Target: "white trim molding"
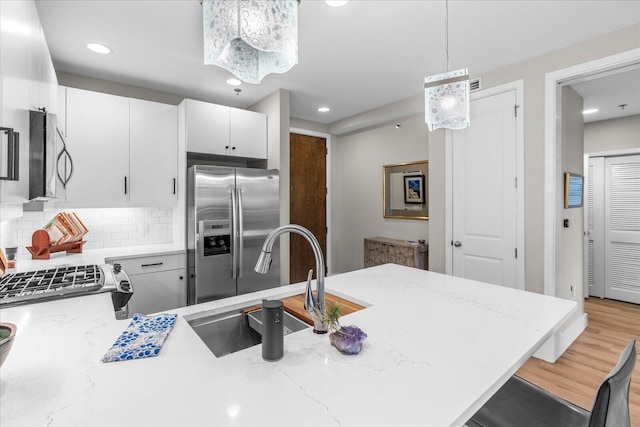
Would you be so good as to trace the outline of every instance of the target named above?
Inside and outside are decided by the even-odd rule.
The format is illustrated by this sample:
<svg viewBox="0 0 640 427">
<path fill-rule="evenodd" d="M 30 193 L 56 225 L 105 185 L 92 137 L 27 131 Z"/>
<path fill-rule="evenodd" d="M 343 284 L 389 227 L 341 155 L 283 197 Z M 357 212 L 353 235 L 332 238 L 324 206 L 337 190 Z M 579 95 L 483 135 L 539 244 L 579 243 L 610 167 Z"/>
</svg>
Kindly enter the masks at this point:
<svg viewBox="0 0 640 427">
<path fill-rule="evenodd" d="M 560 273 L 558 258 L 561 254 L 560 237 L 560 226 L 562 215 L 562 194 L 559 194 L 557 182 L 561 172 L 561 143 L 558 130 L 560 123 L 559 112 L 560 114 L 558 90 L 561 84 L 570 80 L 588 75 L 602 72 L 640 62 L 640 48 L 638 48 L 545 74 L 545 176 L 544 199 L 544 293 L 554 297 L 557 293 L 557 285 L 560 281 Z"/>
</svg>

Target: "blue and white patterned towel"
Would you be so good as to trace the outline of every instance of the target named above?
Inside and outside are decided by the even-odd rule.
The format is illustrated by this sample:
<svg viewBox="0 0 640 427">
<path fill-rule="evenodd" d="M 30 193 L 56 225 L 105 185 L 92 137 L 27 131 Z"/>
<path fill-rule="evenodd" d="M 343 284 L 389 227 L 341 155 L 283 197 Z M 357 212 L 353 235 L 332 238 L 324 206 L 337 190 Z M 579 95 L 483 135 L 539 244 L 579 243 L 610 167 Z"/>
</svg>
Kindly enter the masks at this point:
<svg viewBox="0 0 640 427">
<path fill-rule="evenodd" d="M 162 314 L 154 316 L 147 316 L 142 314 L 136 313 L 133 317 L 131 322 L 127 328 L 102 358 L 102 362 L 113 362 L 117 361 L 153 357 L 158 355 L 162 346 L 173 327 L 177 318 L 177 314 Z"/>
</svg>

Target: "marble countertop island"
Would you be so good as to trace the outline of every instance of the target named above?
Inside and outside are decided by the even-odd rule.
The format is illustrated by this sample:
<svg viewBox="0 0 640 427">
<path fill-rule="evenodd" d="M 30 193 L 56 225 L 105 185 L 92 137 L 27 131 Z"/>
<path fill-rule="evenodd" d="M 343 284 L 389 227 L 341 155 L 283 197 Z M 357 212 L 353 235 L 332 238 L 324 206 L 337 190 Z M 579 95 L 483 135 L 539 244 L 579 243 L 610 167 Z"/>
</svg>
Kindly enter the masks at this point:
<svg viewBox="0 0 640 427">
<path fill-rule="evenodd" d="M 115 320 L 109 294 L 100 294 L 0 310 L 0 321 L 19 325 L 12 351 L 0 371 L 0 426 L 262 426 L 315 426 L 386 425 L 461 426 L 551 335 L 577 307 L 574 302 L 390 264 L 328 277 L 326 281 L 327 291 L 359 302 L 368 308 L 340 318 L 343 325 L 356 324 L 369 335 L 360 354 L 355 356 L 343 355 L 330 345 L 328 335 L 315 335 L 310 328 L 285 337 L 285 356 L 275 363 L 262 360 L 260 345 L 219 358 L 213 355 L 184 319 L 202 312 L 214 313 L 250 305 L 264 298 L 283 297 L 303 292 L 303 284 L 287 286 L 174 310 L 179 316 L 158 357 L 102 364 L 101 359 L 130 321 Z"/>
</svg>

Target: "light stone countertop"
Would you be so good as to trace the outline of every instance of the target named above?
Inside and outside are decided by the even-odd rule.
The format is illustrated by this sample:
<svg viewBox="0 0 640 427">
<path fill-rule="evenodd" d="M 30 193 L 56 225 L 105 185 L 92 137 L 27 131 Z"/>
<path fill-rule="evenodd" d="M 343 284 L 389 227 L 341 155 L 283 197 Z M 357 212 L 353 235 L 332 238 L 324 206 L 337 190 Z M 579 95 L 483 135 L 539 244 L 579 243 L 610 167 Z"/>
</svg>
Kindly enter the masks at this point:
<svg viewBox="0 0 640 427">
<path fill-rule="evenodd" d="M 33 260 L 30 254 L 22 254 L 18 255 L 15 269 L 9 269 L 6 274 L 18 272 L 47 269 L 67 264 L 71 265 L 104 264 L 107 258 L 175 253 L 184 253 L 184 244 L 156 244 L 150 245 L 131 246 L 97 249 L 86 249 L 81 253 L 76 254 L 63 252 L 52 253 L 49 260 Z"/>
<path fill-rule="evenodd" d="M 292 285 L 173 310 L 180 315 L 158 357 L 110 363 L 99 361 L 130 321 L 114 319 L 110 295 L 100 294 L 0 310 L 0 321 L 18 324 L 14 346 L 0 372 L 0 426 L 210 426 L 214 425 L 255 426 L 259 425 L 288 426 L 413 425 L 460 426 L 516 371 L 577 308 L 575 302 L 390 264 L 328 277 L 325 283 L 329 292 L 365 303 L 369 307 L 341 318 L 342 325 L 356 324 L 369 335 L 360 355 L 344 356 L 329 344 L 328 335 L 316 335 L 309 329 L 285 336 L 285 356 L 278 362 L 263 361 L 260 345 L 217 359 L 189 326 L 185 318 L 242 307 L 263 299 L 302 293 L 303 284 Z"/>
</svg>

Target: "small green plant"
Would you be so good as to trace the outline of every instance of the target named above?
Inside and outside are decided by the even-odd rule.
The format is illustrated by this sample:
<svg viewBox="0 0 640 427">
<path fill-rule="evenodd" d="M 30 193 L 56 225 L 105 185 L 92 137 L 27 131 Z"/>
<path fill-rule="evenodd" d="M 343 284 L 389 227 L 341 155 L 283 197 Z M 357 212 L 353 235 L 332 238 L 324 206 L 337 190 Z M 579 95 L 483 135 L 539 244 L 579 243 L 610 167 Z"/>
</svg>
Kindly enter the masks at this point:
<svg viewBox="0 0 640 427">
<path fill-rule="evenodd" d="M 330 302 L 326 310 L 326 315 L 325 320 L 328 324 L 329 328 L 334 332 L 339 332 L 341 327 L 339 322 L 339 318 L 341 314 L 343 308 L 341 304 L 334 302 Z"/>
</svg>

